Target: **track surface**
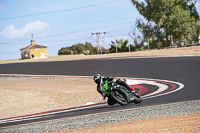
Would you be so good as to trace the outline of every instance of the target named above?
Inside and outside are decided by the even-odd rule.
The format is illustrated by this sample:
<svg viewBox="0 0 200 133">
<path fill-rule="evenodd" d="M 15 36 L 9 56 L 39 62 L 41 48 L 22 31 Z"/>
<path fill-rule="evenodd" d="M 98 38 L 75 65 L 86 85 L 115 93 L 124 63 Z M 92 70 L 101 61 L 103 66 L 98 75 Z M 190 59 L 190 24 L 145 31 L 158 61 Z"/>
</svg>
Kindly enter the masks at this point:
<svg viewBox="0 0 200 133">
<path fill-rule="evenodd" d="M 200 100 L 200 57 L 163 57 L 161 58 L 139 58 L 117 59 L 107 59 L 91 60 L 69 61 L 34 63 L 4 64 L 0 65 L 0 74 L 18 74 L 55 75 L 63 75 L 86 76 L 92 76 L 99 73 L 105 76 L 126 77 L 148 78 L 155 79 L 159 79 L 175 81 L 179 82 L 184 84 L 184 88 L 177 92 L 166 95 L 145 100 L 139 106 L 139 107 L 162 104 L 166 103 L 170 103 L 195 100 Z M 15 123 L 9 123 L 0 125 L 0 128 L 13 125 L 16 125 L 41 121 L 46 121 L 46 120 L 63 118 L 82 115 L 112 111 L 131 108 L 137 108 L 136 104 L 131 104 L 125 107 L 119 106 L 113 107 L 106 105 L 83 109 L 70 112 L 63 112 L 51 115 L 47 117 L 39 119 L 34 119 L 27 121 L 22 121 Z"/>
</svg>

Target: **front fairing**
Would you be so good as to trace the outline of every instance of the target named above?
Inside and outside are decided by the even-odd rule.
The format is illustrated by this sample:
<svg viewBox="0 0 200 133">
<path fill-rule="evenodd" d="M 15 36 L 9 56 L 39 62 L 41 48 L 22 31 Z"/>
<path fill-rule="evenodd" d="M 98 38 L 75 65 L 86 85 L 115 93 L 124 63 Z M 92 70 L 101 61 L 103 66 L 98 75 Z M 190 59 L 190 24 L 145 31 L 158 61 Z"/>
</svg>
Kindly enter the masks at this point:
<svg viewBox="0 0 200 133">
<path fill-rule="evenodd" d="M 132 98 L 132 96 L 129 90 L 128 90 L 124 87 L 120 85 L 115 84 L 111 87 L 110 91 L 118 90 L 122 92 L 126 95 L 127 102 L 129 103 Z"/>
</svg>

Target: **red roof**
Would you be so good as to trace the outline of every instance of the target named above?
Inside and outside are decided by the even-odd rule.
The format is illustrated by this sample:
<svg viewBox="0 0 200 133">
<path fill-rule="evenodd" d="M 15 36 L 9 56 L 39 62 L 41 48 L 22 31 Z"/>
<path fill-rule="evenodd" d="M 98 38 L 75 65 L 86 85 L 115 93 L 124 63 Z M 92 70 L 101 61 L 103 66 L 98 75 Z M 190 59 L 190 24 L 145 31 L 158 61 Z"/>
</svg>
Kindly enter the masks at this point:
<svg viewBox="0 0 200 133">
<path fill-rule="evenodd" d="M 30 45 L 26 47 L 20 49 L 20 50 L 29 49 L 42 48 L 47 48 L 47 46 L 45 46 L 34 44 L 35 45 Z"/>
</svg>

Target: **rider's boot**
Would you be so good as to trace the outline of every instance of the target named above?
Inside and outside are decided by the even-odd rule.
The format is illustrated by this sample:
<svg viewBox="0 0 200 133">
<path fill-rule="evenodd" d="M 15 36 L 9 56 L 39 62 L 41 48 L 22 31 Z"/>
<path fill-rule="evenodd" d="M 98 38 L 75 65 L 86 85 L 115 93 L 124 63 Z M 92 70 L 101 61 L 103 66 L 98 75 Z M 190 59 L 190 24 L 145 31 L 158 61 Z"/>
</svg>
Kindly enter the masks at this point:
<svg viewBox="0 0 200 133">
<path fill-rule="evenodd" d="M 102 96 L 104 101 L 107 95 L 107 93 L 106 92 L 102 92 Z"/>
<path fill-rule="evenodd" d="M 134 88 L 132 87 L 128 88 L 130 89 L 132 94 L 135 94 L 136 92 Z"/>
<path fill-rule="evenodd" d="M 127 89 L 131 91 L 131 93 L 135 94 L 136 92 L 134 88 L 129 86 L 127 83 L 121 80 L 120 84 L 127 88 Z M 118 80 L 118 82 L 119 82 L 119 81 Z"/>
</svg>

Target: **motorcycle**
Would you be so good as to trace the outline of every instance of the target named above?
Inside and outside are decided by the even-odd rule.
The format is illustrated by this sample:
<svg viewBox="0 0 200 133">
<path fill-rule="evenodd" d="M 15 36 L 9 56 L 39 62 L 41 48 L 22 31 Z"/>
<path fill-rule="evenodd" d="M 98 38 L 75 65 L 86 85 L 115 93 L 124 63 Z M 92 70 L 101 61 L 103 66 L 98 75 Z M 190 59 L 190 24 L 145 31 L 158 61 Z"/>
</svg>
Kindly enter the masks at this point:
<svg viewBox="0 0 200 133">
<path fill-rule="evenodd" d="M 123 106 L 128 105 L 126 104 L 133 103 L 138 104 L 142 102 L 142 100 L 141 96 L 137 93 L 135 92 L 137 91 L 133 90 L 134 92 L 133 94 L 131 90 L 127 90 L 124 86 L 116 84 L 117 83 L 113 83 L 112 85 L 113 86 L 109 88 L 111 89 L 107 89 L 106 87 L 105 91 L 107 94 L 108 99 L 107 103 L 110 105 L 113 105 L 117 103 Z"/>
</svg>

